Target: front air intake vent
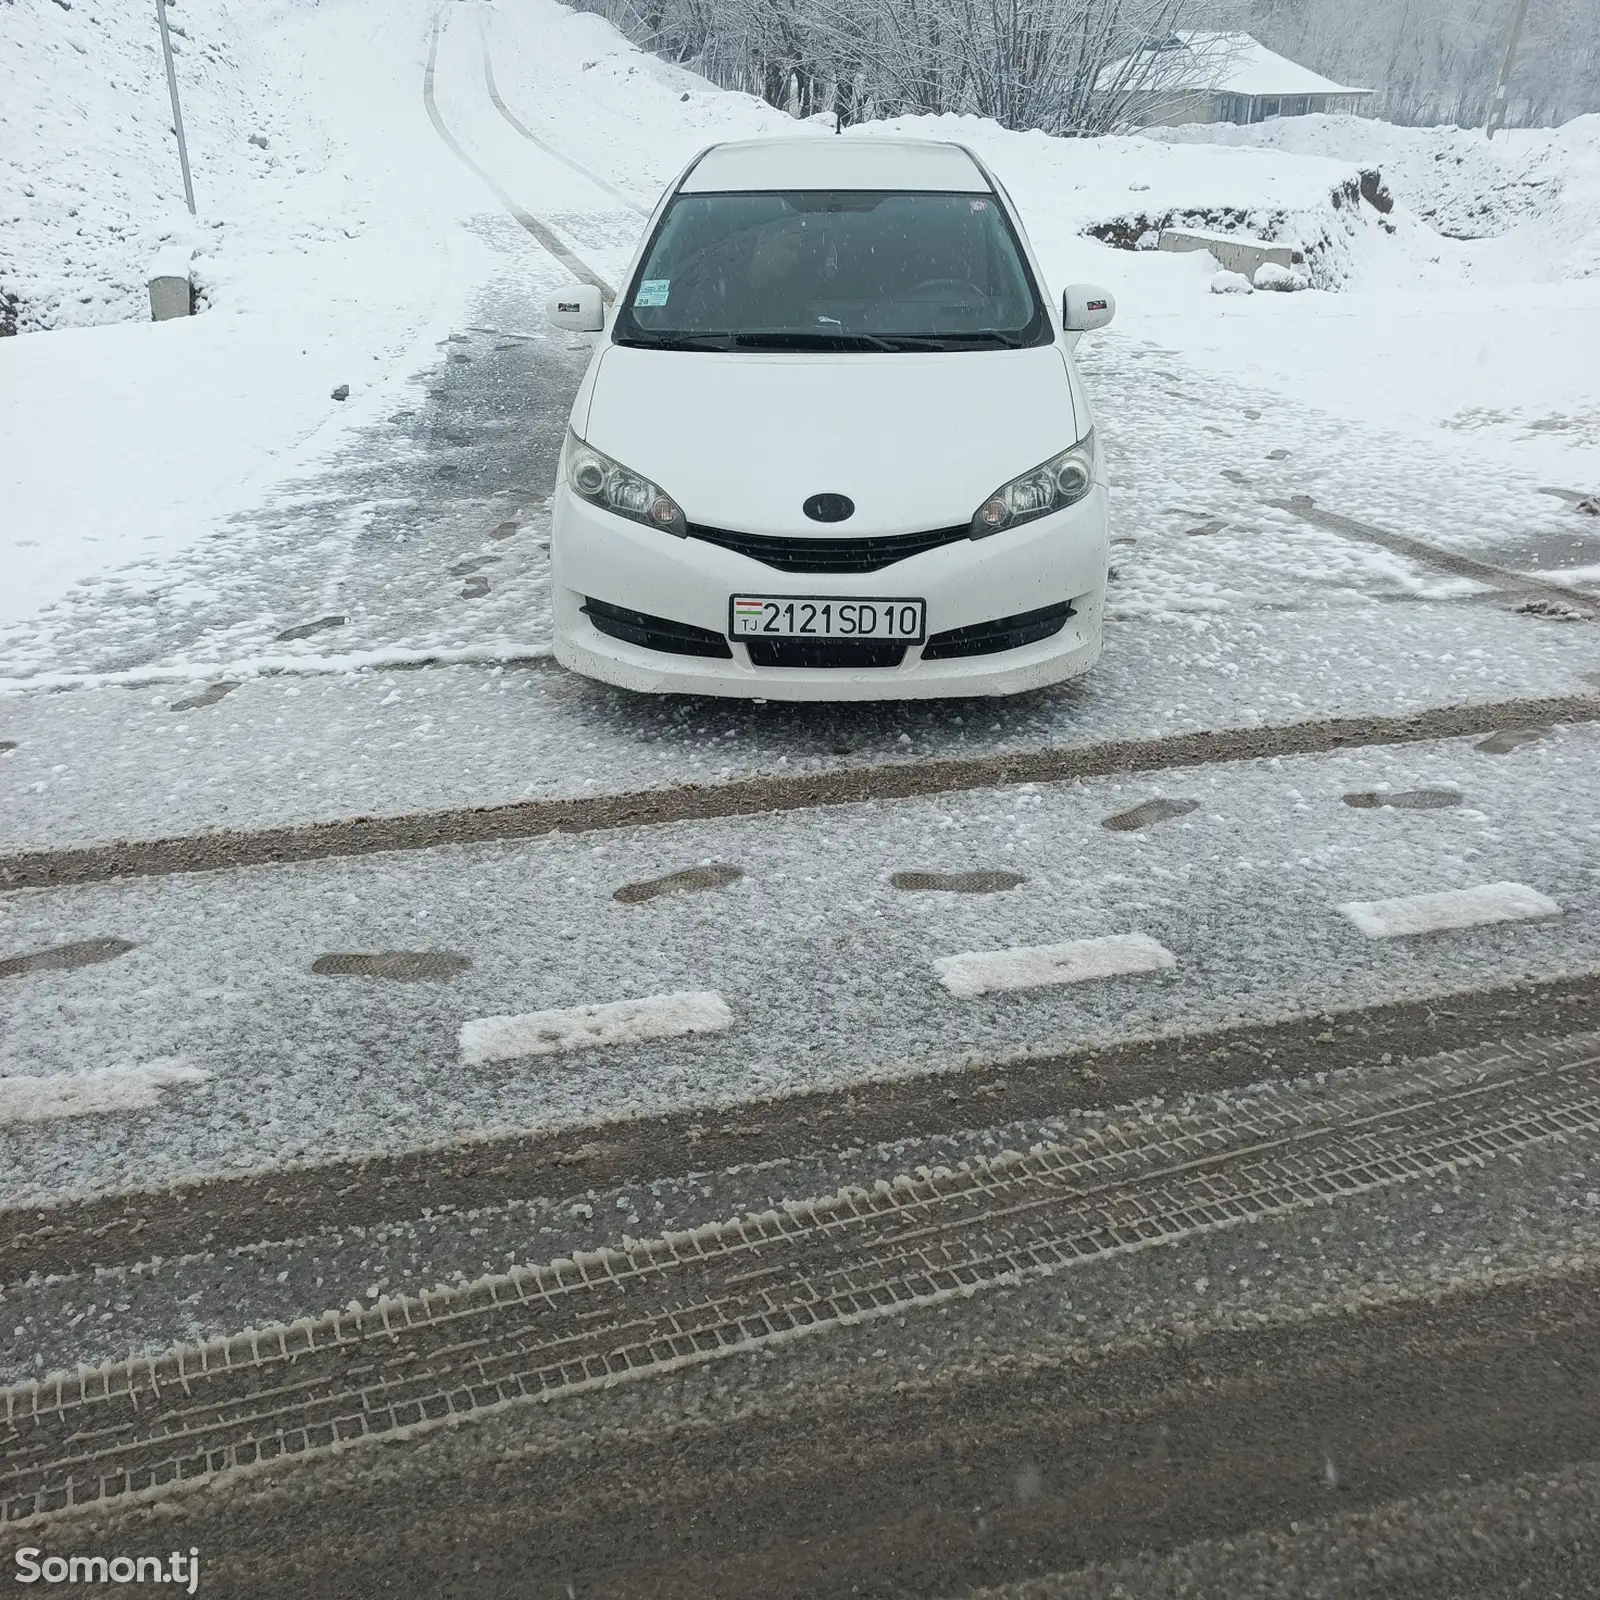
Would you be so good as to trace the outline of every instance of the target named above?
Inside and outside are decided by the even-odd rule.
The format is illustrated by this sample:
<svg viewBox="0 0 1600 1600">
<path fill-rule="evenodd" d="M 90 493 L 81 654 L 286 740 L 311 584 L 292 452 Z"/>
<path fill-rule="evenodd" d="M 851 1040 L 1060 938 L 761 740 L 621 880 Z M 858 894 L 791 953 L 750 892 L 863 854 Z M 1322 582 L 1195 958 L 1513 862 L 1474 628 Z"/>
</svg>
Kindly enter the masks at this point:
<svg viewBox="0 0 1600 1600">
<path fill-rule="evenodd" d="M 645 648 L 666 653 L 731 660 L 731 650 L 725 636 L 714 631 L 617 606 L 589 597 L 583 608 L 595 628 L 602 633 Z"/>
<path fill-rule="evenodd" d="M 911 534 L 851 537 L 820 534 L 813 536 L 771 536 L 742 533 L 692 524 L 687 527 L 687 535 L 746 556 L 782 571 L 800 573 L 863 573 L 881 570 L 899 561 L 970 537 L 970 523 L 961 526 Z"/>
</svg>

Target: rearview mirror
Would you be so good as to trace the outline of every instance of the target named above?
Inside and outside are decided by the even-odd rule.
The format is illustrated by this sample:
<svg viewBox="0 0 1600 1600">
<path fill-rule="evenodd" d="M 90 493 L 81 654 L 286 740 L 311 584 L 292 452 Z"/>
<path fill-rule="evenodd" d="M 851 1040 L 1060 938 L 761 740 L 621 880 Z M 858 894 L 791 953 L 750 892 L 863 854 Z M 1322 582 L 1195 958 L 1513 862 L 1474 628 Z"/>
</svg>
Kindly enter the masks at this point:
<svg viewBox="0 0 1600 1600">
<path fill-rule="evenodd" d="M 1093 285 L 1073 284 L 1066 289 L 1063 296 L 1063 324 L 1066 332 L 1081 333 L 1102 328 L 1111 322 L 1115 314 L 1115 301 L 1110 292 Z"/>
<path fill-rule="evenodd" d="M 546 309 L 548 320 L 557 327 L 576 332 L 600 332 L 604 326 L 604 307 L 600 289 L 592 284 L 576 284 L 553 293 L 547 298 Z"/>
</svg>

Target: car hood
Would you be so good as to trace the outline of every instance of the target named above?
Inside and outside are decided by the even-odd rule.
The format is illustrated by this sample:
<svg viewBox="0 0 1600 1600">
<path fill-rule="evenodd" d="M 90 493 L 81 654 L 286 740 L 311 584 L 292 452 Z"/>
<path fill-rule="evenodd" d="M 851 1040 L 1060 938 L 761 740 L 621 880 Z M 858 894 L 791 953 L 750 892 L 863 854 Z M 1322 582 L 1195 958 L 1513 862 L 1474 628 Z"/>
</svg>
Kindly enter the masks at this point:
<svg viewBox="0 0 1600 1600">
<path fill-rule="evenodd" d="M 1065 359 L 1056 347 L 957 353 L 775 353 L 667 352 L 612 345 L 602 351 L 584 416 L 573 423 L 589 444 L 655 481 L 683 507 L 690 522 L 760 534 L 904 533 L 963 524 L 997 487 L 1071 445 L 1080 435 Z M 847 523 L 827 526 L 805 518 L 801 504 L 815 493 L 846 494 L 857 506 Z"/>
</svg>

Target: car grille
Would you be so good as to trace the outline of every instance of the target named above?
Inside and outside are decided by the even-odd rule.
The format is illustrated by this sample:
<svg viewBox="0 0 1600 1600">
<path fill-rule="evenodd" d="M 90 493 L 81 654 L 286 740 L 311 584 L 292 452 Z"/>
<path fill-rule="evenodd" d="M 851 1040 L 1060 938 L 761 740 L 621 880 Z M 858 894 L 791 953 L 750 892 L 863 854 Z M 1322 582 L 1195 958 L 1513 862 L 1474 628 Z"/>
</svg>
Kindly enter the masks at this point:
<svg viewBox="0 0 1600 1600">
<path fill-rule="evenodd" d="M 751 665 L 759 667 L 838 668 L 892 668 L 901 665 L 907 646 L 905 641 L 884 640 L 775 638 L 746 640 Z"/>
<path fill-rule="evenodd" d="M 692 625 L 650 615 L 597 600 L 589 596 L 582 608 L 597 631 L 648 649 L 681 655 L 731 659 L 732 653 L 725 635 Z"/>
<path fill-rule="evenodd" d="M 920 658 L 925 661 L 983 655 L 1015 649 L 1059 633 L 1073 612 L 1071 603 L 1064 601 L 1037 610 L 936 633 L 930 636 Z"/>
<path fill-rule="evenodd" d="M 770 536 L 742 533 L 692 524 L 686 529 L 689 536 L 739 553 L 784 572 L 861 573 L 877 571 L 899 561 L 941 546 L 970 538 L 970 525 L 899 535 L 851 537 L 847 536 Z"/>
</svg>

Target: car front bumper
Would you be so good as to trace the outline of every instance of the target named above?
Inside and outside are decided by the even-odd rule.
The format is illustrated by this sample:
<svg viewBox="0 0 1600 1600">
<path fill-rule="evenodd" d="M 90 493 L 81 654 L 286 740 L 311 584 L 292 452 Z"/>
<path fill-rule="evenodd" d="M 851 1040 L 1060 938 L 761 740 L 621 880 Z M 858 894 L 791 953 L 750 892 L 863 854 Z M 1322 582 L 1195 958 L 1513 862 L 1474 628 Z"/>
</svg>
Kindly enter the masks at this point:
<svg viewBox="0 0 1600 1600">
<path fill-rule="evenodd" d="M 877 700 L 1011 694 L 1061 681 L 1086 671 L 1098 660 L 1107 569 L 1107 502 L 1103 486 L 1069 509 L 979 541 L 959 540 L 868 573 L 790 573 L 700 539 L 675 537 L 589 506 L 561 484 L 553 505 L 554 654 L 564 666 L 598 680 L 641 691 L 806 701 Z M 730 597 L 736 593 L 865 599 L 922 597 L 927 603 L 928 636 L 1025 613 L 1065 600 L 1073 609 L 1060 632 L 1017 649 L 924 661 L 921 646 L 910 646 L 896 667 L 757 667 L 740 641 L 730 639 L 731 659 L 659 651 L 602 633 L 582 608 L 590 598 L 727 637 Z"/>
</svg>

